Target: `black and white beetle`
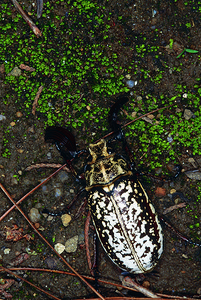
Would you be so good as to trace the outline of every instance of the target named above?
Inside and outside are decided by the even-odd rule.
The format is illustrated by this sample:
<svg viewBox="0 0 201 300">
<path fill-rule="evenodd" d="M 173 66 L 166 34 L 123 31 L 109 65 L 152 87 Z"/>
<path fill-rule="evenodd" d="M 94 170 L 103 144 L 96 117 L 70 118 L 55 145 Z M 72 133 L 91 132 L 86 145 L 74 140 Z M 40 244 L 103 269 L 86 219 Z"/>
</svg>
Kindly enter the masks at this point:
<svg viewBox="0 0 201 300">
<path fill-rule="evenodd" d="M 89 145 L 89 152 L 91 160 L 87 164 L 84 171 L 86 186 L 88 204 L 97 234 L 105 251 L 109 257 L 120 269 L 134 274 L 150 272 L 155 267 L 159 260 L 163 251 L 163 235 L 161 226 L 156 212 L 147 195 L 142 185 L 135 175 L 134 169 L 131 161 L 127 162 L 122 156 L 108 152 L 108 145 L 112 140 L 107 141 L 102 139 L 96 143 Z M 65 159 L 70 168 L 72 169 L 71 162 L 78 154 L 74 137 L 68 130 L 60 127 L 50 127 L 46 129 L 45 138 L 46 142 L 52 140 L 56 143 L 57 148 Z M 128 101 L 128 97 L 121 97 L 112 107 L 109 114 L 109 122 L 114 132 L 115 138 L 121 140 L 129 153 L 126 141 L 124 138 L 120 125 L 117 124 L 117 114 L 123 104 Z"/>
</svg>

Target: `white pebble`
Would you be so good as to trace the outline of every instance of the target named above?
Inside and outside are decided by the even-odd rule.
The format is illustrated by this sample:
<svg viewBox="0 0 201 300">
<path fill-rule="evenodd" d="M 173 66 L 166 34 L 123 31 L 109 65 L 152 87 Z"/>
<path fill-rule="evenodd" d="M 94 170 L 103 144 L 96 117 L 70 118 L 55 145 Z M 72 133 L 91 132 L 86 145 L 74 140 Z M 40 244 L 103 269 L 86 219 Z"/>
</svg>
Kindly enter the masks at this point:
<svg viewBox="0 0 201 300">
<path fill-rule="evenodd" d="M 56 243 L 54 247 L 56 251 L 60 254 L 65 250 L 65 245 L 61 244 L 62 243 L 57 243 L 57 245 Z"/>
</svg>

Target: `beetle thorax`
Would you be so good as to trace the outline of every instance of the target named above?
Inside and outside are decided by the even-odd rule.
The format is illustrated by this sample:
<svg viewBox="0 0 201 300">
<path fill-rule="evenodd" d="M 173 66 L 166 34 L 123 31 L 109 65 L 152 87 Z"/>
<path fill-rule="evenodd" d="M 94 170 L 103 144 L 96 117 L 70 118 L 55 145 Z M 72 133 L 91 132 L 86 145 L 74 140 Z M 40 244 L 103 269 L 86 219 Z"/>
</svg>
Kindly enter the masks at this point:
<svg viewBox="0 0 201 300">
<path fill-rule="evenodd" d="M 88 163 L 85 172 L 86 186 L 86 190 L 88 190 L 92 187 L 101 185 L 102 186 L 111 184 L 114 181 L 120 176 L 129 175 L 132 173 L 129 169 L 126 161 L 120 157 L 114 154 L 109 154 L 107 150 L 106 141 L 101 139 L 98 143 L 89 145 L 89 150 L 92 157 L 92 161 Z"/>
</svg>

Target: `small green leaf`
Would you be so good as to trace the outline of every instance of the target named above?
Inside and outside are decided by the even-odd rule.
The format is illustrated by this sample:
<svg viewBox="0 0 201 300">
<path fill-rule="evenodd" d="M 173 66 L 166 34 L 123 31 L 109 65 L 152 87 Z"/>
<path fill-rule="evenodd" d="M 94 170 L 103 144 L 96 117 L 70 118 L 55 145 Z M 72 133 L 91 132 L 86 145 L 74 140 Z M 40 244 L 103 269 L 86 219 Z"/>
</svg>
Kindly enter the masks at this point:
<svg viewBox="0 0 201 300">
<path fill-rule="evenodd" d="M 185 49 L 186 52 L 191 53 L 198 53 L 199 51 L 191 49 Z"/>
</svg>

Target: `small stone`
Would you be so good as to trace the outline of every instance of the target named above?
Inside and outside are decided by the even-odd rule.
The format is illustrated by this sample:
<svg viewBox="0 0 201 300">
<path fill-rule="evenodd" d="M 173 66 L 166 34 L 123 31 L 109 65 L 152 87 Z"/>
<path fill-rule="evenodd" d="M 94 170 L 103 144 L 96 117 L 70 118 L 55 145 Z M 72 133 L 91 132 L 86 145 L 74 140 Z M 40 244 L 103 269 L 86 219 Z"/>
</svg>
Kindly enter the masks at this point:
<svg viewBox="0 0 201 300">
<path fill-rule="evenodd" d="M 63 171 L 59 172 L 58 176 L 59 174 L 59 180 L 60 178 L 61 182 L 63 182 L 69 179 L 69 175 L 66 173 L 68 172 Z"/>
<path fill-rule="evenodd" d="M 22 72 L 18 67 L 14 67 L 14 68 L 11 72 L 6 75 L 8 76 L 19 76 L 23 73 Z"/>
<path fill-rule="evenodd" d="M 131 118 L 135 118 L 137 113 L 138 112 L 132 112 L 131 116 L 133 117 Z"/>
<path fill-rule="evenodd" d="M 170 143 L 174 142 L 173 141 L 173 139 L 171 135 L 170 134 L 167 138 L 167 141 Z"/>
<path fill-rule="evenodd" d="M 77 250 L 78 236 L 78 235 L 75 236 L 66 241 L 65 246 L 65 251 L 68 253 L 72 253 L 76 251 Z"/>
<path fill-rule="evenodd" d="M 152 120 L 153 118 L 154 120 L 154 115 L 153 114 L 149 114 L 147 117 Z"/>
<path fill-rule="evenodd" d="M 17 149 L 17 152 L 21 154 L 25 151 L 22 149 Z"/>
<path fill-rule="evenodd" d="M 60 197 L 62 193 L 60 189 L 58 188 L 56 188 L 55 191 L 55 197 Z"/>
<path fill-rule="evenodd" d="M 19 111 L 17 113 L 16 111 L 16 115 L 18 118 L 22 117 L 23 114 Z"/>
<path fill-rule="evenodd" d="M 74 193 L 74 189 L 70 189 L 70 193 L 74 194 L 72 193 Z"/>
<path fill-rule="evenodd" d="M 131 79 L 131 75 L 130 74 L 126 74 L 128 75 L 125 75 L 125 79 L 126 78 L 130 80 Z"/>
<path fill-rule="evenodd" d="M 47 221 L 52 221 L 54 217 L 52 216 L 48 216 L 47 219 Z"/>
<path fill-rule="evenodd" d="M 30 133 L 35 133 L 34 126 L 35 125 L 31 126 L 26 130 Z"/>
<path fill-rule="evenodd" d="M 126 83 L 129 88 L 133 88 L 136 84 L 137 86 L 137 81 L 129 80 L 127 80 Z"/>
<path fill-rule="evenodd" d="M 16 125 L 16 124 L 13 120 L 10 124 L 12 127 Z"/>
<path fill-rule="evenodd" d="M 176 189 L 171 189 L 170 192 L 170 194 L 172 194 L 176 193 Z"/>
<path fill-rule="evenodd" d="M 65 249 L 65 245 L 61 244 L 62 243 L 57 243 L 57 245 L 56 243 L 54 247 L 55 249 L 59 254 L 63 253 L 63 252 Z"/>
<path fill-rule="evenodd" d="M 195 180 L 201 180 L 201 172 L 198 170 L 195 170 L 191 171 L 186 171 L 185 173 L 188 178 Z"/>
<path fill-rule="evenodd" d="M 155 192 L 155 195 L 158 197 L 164 197 L 166 194 L 166 190 L 164 188 L 158 187 L 157 188 Z"/>
<path fill-rule="evenodd" d="M 20 169 L 18 172 L 19 175 L 22 175 L 22 171 Z"/>
<path fill-rule="evenodd" d="M 194 158 L 189 158 L 188 161 L 189 162 L 193 165 L 194 168 L 198 167 L 197 166 L 195 161 Z"/>
<path fill-rule="evenodd" d="M 187 121 L 188 120 L 194 115 L 192 111 L 188 109 L 185 109 L 184 112 L 184 117 Z"/>
<path fill-rule="evenodd" d="M 150 282 L 146 280 L 145 280 L 142 285 L 143 287 L 148 288 L 150 287 Z"/>
<path fill-rule="evenodd" d="M 49 161 L 52 157 L 52 156 L 51 152 L 48 152 L 47 154 L 47 158 Z"/>
<path fill-rule="evenodd" d="M 6 117 L 4 115 L 0 114 L 0 121 L 6 120 Z"/>
<path fill-rule="evenodd" d="M 61 217 L 61 221 L 62 219 L 63 226 L 67 227 L 71 220 L 71 216 L 68 214 L 63 214 Z"/>
<path fill-rule="evenodd" d="M 34 225 L 37 230 L 40 226 L 40 222 L 39 224 L 38 222 L 34 224 Z"/>
<path fill-rule="evenodd" d="M 10 253 L 11 249 L 9 248 L 5 248 L 4 250 L 4 254 L 6 254 L 6 255 Z"/>
<path fill-rule="evenodd" d="M 39 221 L 41 216 L 38 210 L 39 209 L 33 208 L 30 210 L 29 217 L 31 221 L 31 222 L 36 223 Z"/>
</svg>

